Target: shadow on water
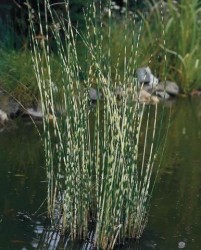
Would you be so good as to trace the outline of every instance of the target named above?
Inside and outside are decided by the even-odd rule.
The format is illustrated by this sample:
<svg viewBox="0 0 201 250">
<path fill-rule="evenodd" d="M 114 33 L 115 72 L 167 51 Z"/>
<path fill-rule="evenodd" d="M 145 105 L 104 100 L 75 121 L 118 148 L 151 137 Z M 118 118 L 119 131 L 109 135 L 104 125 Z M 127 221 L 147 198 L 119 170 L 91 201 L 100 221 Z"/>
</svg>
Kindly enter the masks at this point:
<svg viewBox="0 0 201 250">
<path fill-rule="evenodd" d="M 125 249 L 143 250 L 154 249 L 165 250 L 178 249 L 185 246 L 185 249 L 201 249 L 201 239 L 200 235 L 201 229 L 201 145 L 201 98 L 194 98 L 190 100 L 185 99 L 178 100 L 171 108 L 172 112 L 171 121 L 165 152 L 151 202 L 149 221 L 141 240 L 138 242 L 129 241 L 123 246 L 117 246 L 116 249 Z M 0 181 L 1 185 L 0 194 L 0 249 L 6 250 L 29 249 L 49 250 L 62 249 L 83 250 L 92 248 L 89 243 L 78 242 L 74 243 L 67 241 L 60 236 L 59 232 L 55 232 L 44 230 L 44 219 L 41 214 L 46 211 L 45 205 L 37 212 L 36 212 L 45 199 L 46 195 L 45 171 L 43 168 L 43 154 L 40 139 L 33 125 L 21 124 L 17 124 L 17 128 L 10 131 L 5 131 L 0 133 Z M 60 238 L 60 242 L 54 240 Z"/>
</svg>

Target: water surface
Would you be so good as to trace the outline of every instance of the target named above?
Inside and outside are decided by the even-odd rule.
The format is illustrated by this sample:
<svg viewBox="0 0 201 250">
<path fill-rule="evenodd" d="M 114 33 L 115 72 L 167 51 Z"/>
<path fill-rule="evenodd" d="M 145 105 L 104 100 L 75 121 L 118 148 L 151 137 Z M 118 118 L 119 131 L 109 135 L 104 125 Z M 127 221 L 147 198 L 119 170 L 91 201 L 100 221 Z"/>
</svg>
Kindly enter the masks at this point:
<svg viewBox="0 0 201 250">
<path fill-rule="evenodd" d="M 38 134 L 33 124 L 28 121 L 15 122 L 9 125 L 9 127 L 0 133 L 0 202 L 0 249 L 5 250 L 9 249 L 13 250 L 18 249 L 34 249 L 39 237 L 38 231 L 39 232 L 42 225 L 42 217 L 41 213 L 45 211 L 44 206 L 40 209 L 39 208 L 46 196 L 45 172 L 43 167 L 42 152 L 42 145 Z"/>
<path fill-rule="evenodd" d="M 133 242 L 118 249 L 128 249 L 145 250 L 151 249 L 170 250 L 179 249 L 179 243 L 185 243 L 185 249 L 197 250 L 201 249 L 201 239 L 200 235 L 201 229 L 201 126 L 201 98 L 194 98 L 192 99 L 181 99 L 176 101 L 171 107 L 171 118 L 165 153 L 152 198 L 149 221 L 141 240 L 137 244 Z M 44 201 L 46 196 L 46 192 L 45 171 L 43 167 L 43 152 L 40 138 L 35 128 L 32 124 L 25 122 L 15 122 L 15 128 L 9 130 L 5 130 L 0 133 L 0 210 L 0 249 L 5 250 L 9 249 L 13 250 L 18 249 L 63 249 L 57 246 L 47 248 L 41 246 L 43 227 L 45 220 L 44 214 L 46 210 Z M 84 249 L 86 244 L 67 244 L 66 249 Z"/>
<path fill-rule="evenodd" d="M 174 249 L 178 249 L 179 242 L 185 242 L 186 249 L 201 249 L 201 239 L 200 235 L 201 229 L 201 146 L 201 98 L 194 98 L 192 99 L 185 99 L 177 101 L 175 105 L 172 106 L 172 111 L 171 124 L 168 135 L 165 153 L 158 178 L 153 195 L 148 226 L 145 231 L 144 237 L 144 244 L 147 240 L 147 245 L 152 244 L 142 249 L 161 249 L 165 250 Z"/>
</svg>

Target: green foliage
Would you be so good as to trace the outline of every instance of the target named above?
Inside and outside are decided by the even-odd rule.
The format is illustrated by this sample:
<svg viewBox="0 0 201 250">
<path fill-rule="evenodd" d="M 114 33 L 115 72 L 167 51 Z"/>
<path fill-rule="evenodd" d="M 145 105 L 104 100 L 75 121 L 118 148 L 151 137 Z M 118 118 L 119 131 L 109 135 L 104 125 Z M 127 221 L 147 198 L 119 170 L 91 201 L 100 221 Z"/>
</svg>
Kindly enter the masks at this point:
<svg viewBox="0 0 201 250">
<path fill-rule="evenodd" d="M 181 87 L 185 93 L 189 93 L 192 89 L 197 87 L 201 87 L 201 78 L 200 74 L 201 66 L 200 64 L 201 56 L 200 48 L 201 44 L 201 29 L 199 23 L 201 20 L 201 8 L 197 8 L 197 0 L 192 1 L 182 1 L 177 10 L 172 10 L 171 18 L 169 19 L 169 23 L 166 27 L 167 47 L 167 54 L 170 62 L 173 60 L 171 67 L 174 67 L 174 71 L 178 76 L 178 81 Z"/>
<path fill-rule="evenodd" d="M 7 91 L 15 98 L 26 107 L 31 106 L 37 102 L 40 98 L 38 89 L 37 80 L 35 76 L 34 71 L 31 52 L 28 50 L 7 50 L 3 49 L 5 50 L 0 50 L 0 55 L 1 59 L 0 66 L 0 71 L 1 87 Z M 52 54 L 50 58 L 50 62 L 53 73 L 52 80 L 52 84 L 58 85 L 62 80 L 61 69 L 59 63 L 58 57 L 56 55 Z M 46 74 L 47 76 L 47 72 L 43 72 Z"/>
<path fill-rule="evenodd" d="M 128 78 L 132 79 L 136 68 L 142 66 L 149 65 L 153 72 L 162 80 L 166 78 L 177 82 L 184 93 L 190 93 L 193 89 L 197 89 L 201 88 L 201 67 L 200 63 L 201 59 L 201 29 L 199 23 L 201 20 L 201 9 L 197 0 L 192 1 L 183 1 L 179 4 L 174 4 L 171 0 L 167 4 L 161 15 L 161 4 L 154 8 L 150 5 L 150 10 L 148 15 L 140 14 L 137 19 L 131 13 L 125 18 L 114 15 L 114 10 L 112 10 L 112 18 L 108 18 L 108 12 L 102 12 L 99 17 L 97 12 L 96 20 L 92 18 L 94 25 L 103 25 L 101 32 L 96 28 L 96 31 L 103 39 L 101 47 L 99 45 L 99 40 L 96 35 L 90 38 L 101 49 L 97 51 L 96 57 L 102 56 L 101 63 L 103 65 L 110 64 L 109 69 L 105 69 L 105 74 L 110 74 L 112 84 L 119 84 Z M 12 92 L 12 94 L 25 104 L 31 103 L 38 95 L 38 91 L 35 77 L 33 75 L 31 53 L 26 49 L 19 50 L 18 52 L 13 50 L 13 43 L 18 43 L 13 29 L 9 28 L 5 25 L 1 25 L 1 40 L 4 44 L 3 48 L 0 52 L 1 59 L 0 68 L 1 85 L 6 89 Z M 79 61 L 79 76 L 82 81 L 87 79 L 87 71 L 91 68 L 92 70 L 90 78 L 93 83 L 95 73 L 93 69 L 94 62 L 91 54 L 87 52 L 86 45 L 81 37 L 84 37 L 86 33 L 86 26 L 76 34 L 75 29 L 76 22 L 74 18 L 73 27 L 73 31 L 75 36 L 77 56 Z M 57 53 L 51 55 L 52 73 L 52 82 L 59 83 L 62 77 L 61 70 L 59 64 Z M 78 6 L 84 6 L 81 0 L 78 4 L 72 3 L 69 11 L 73 14 L 76 10 L 80 13 L 82 7 L 78 8 Z M 53 34 L 49 39 L 53 50 L 57 47 Z M 125 71 L 125 62 L 131 61 L 129 71 Z M 110 57 L 107 61 L 108 48 L 110 43 Z M 82 23 L 85 23 L 87 16 L 82 15 Z M 64 42 L 64 34 L 61 30 L 61 38 Z M 37 25 L 35 37 L 39 34 Z M 51 34 L 52 23 L 49 27 Z M 9 27 L 12 27 L 10 22 L 8 22 Z M 163 59 L 165 54 L 167 60 Z M 88 31 L 92 33 L 92 28 Z M 108 32 L 110 32 L 110 36 L 108 38 Z M 38 23 L 39 19 L 34 20 Z M 90 26 L 90 22 L 86 25 Z"/>
<path fill-rule="evenodd" d="M 31 54 L 29 51 L 19 51 L 11 50 L 7 51 L 3 50 L 0 50 L 1 61 L 0 64 L 0 71 L 1 87 L 2 87 L 9 92 L 16 98 L 24 105 L 30 105 L 34 101 L 38 91 L 32 63 Z"/>
<path fill-rule="evenodd" d="M 167 78 L 177 82 L 184 93 L 189 93 L 196 88 L 201 88 L 201 77 L 200 73 L 201 67 L 200 63 L 201 57 L 201 29 L 199 23 L 201 20 L 201 9 L 198 5 L 198 0 L 194 0 L 192 1 L 182 1 L 176 4 L 171 1 L 164 5 L 165 7 L 161 9 L 161 5 L 160 4 L 153 8 L 148 17 L 142 16 L 145 26 L 145 34 L 142 38 L 141 49 L 143 53 L 152 55 L 150 61 L 152 68 L 156 68 L 159 75 L 164 79 L 166 73 Z M 165 53 L 167 61 L 162 60 Z"/>
</svg>

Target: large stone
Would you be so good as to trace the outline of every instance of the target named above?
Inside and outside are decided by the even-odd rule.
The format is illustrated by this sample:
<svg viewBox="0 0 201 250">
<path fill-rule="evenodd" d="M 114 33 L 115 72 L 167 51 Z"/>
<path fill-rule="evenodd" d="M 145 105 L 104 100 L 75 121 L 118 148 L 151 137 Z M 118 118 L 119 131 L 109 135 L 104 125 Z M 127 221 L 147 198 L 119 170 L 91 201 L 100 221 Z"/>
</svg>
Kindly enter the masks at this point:
<svg viewBox="0 0 201 250">
<path fill-rule="evenodd" d="M 136 70 L 137 80 L 141 83 L 145 83 L 143 82 L 149 83 L 150 81 L 150 76 L 152 73 L 151 74 L 151 69 L 148 67 L 141 67 L 143 68 L 139 68 Z"/>
<path fill-rule="evenodd" d="M 117 98 L 118 99 L 122 99 L 124 97 L 133 97 L 135 101 L 139 101 L 140 103 L 153 104 L 157 104 L 159 102 L 159 98 L 151 93 L 150 93 L 144 89 L 142 89 L 138 92 L 130 87 L 127 87 L 126 89 L 119 85 L 115 88 L 114 93 Z M 149 87 L 151 88 L 150 85 Z"/>
<path fill-rule="evenodd" d="M 148 67 L 141 67 L 143 68 L 139 68 L 136 70 L 136 74 L 138 82 L 141 83 L 149 84 L 151 87 L 155 87 L 158 83 L 158 79 L 153 75 L 150 68 Z"/>
<path fill-rule="evenodd" d="M 42 118 L 43 116 L 42 111 L 39 109 L 36 110 L 32 108 L 27 108 L 26 112 L 24 113 L 28 115 L 29 115 L 34 118 Z"/>
<path fill-rule="evenodd" d="M 152 95 L 146 91 L 142 89 L 141 91 L 140 89 L 139 96 L 139 101 L 140 103 L 153 104 L 157 104 L 159 102 L 159 98 L 156 96 Z"/>
<path fill-rule="evenodd" d="M 151 94 L 153 94 L 154 93 L 156 89 L 150 86 L 151 85 L 144 84 L 142 88 L 144 90 Z"/>
<path fill-rule="evenodd" d="M 165 91 L 156 91 L 156 97 L 157 95 L 160 99 L 165 100 L 169 99 L 170 97 L 170 95 Z"/>
<path fill-rule="evenodd" d="M 174 82 L 170 81 L 161 81 L 156 87 L 156 91 L 164 91 L 168 93 L 169 95 L 173 95 L 174 96 L 179 94 L 179 89 L 178 85 Z"/>
</svg>

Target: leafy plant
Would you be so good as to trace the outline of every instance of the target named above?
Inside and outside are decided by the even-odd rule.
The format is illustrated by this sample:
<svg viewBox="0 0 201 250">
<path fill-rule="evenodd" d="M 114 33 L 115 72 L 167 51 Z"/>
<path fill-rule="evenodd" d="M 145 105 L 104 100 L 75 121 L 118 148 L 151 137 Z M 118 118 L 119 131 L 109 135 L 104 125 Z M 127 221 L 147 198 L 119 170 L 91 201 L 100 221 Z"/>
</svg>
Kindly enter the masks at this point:
<svg viewBox="0 0 201 250">
<path fill-rule="evenodd" d="M 165 74 L 169 79 L 177 82 L 184 93 L 188 94 L 195 88 L 200 88 L 200 61 L 201 57 L 200 50 L 201 42 L 200 38 L 201 30 L 199 26 L 201 9 L 197 3 L 200 1 L 194 0 L 192 1 L 183 1 L 179 2 L 171 1 L 164 3 L 164 9 L 162 3 L 156 4 L 150 6 L 150 13 L 147 18 L 142 14 L 145 25 L 145 35 L 142 39 L 142 51 L 146 52 L 148 48 L 152 55 L 154 55 L 151 64 L 156 66 L 158 74 L 163 78 Z M 162 59 L 165 52 L 167 59 L 167 67 L 165 67 L 166 62 Z M 165 41 L 165 44 L 162 42 Z"/>
</svg>

